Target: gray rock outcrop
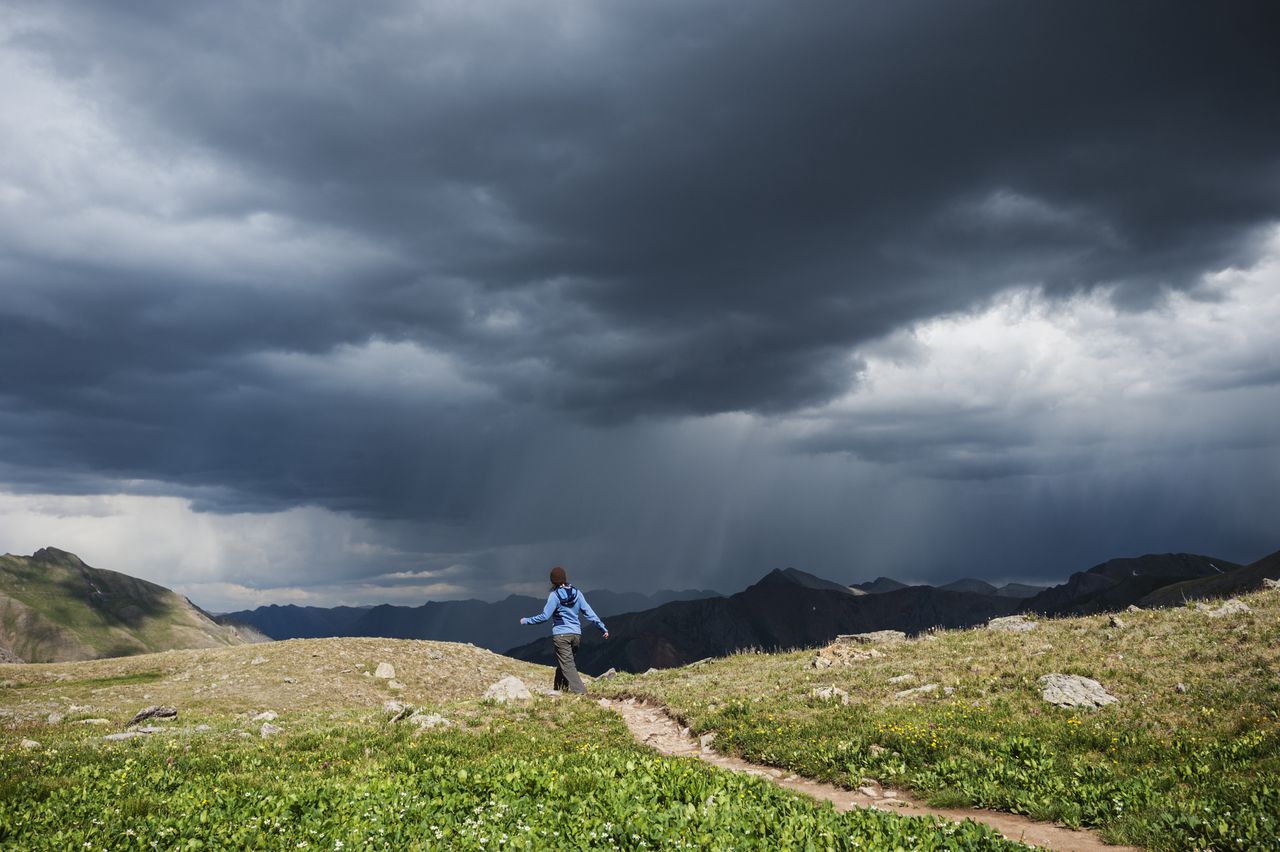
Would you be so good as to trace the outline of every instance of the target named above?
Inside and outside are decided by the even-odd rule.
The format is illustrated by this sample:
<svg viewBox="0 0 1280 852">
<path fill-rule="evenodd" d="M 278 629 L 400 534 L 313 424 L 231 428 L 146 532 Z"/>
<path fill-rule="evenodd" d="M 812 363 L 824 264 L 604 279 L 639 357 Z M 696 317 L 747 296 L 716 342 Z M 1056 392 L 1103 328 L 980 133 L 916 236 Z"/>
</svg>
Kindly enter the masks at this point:
<svg viewBox="0 0 1280 852">
<path fill-rule="evenodd" d="M 508 675 L 491 685 L 484 694 L 483 698 L 493 700 L 499 703 L 507 703 L 511 701 L 528 700 L 532 699 L 532 695 L 525 684 L 519 678 L 512 675 Z"/>
<path fill-rule="evenodd" d="M 1251 611 L 1247 604 L 1235 598 L 1231 598 L 1215 608 L 1203 603 L 1196 603 L 1196 610 L 1211 618 L 1218 618 L 1235 615 L 1246 614 Z"/>
<path fill-rule="evenodd" d="M 871 632 L 852 634 L 841 634 L 836 637 L 836 643 L 873 644 L 881 644 L 907 641 L 907 637 L 904 632 L 896 630 L 880 630 Z"/>
<path fill-rule="evenodd" d="M 148 719 L 172 719 L 177 717 L 178 713 L 176 708 L 166 706 L 154 705 L 139 711 L 125 726 L 130 727 Z"/>
<path fill-rule="evenodd" d="M 393 680 L 396 676 L 396 672 L 394 668 L 390 663 L 384 662 L 380 662 L 376 668 L 374 673 L 374 677 L 386 680 Z"/>
<path fill-rule="evenodd" d="M 1031 620 L 1028 616 L 1020 614 L 990 619 L 986 629 L 1009 632 L 1025 632 L 1033 630 L 1037 627 L 1037 622 Z"/>
<path fill-rule="evenodd" d="M 812 697 L 825 701 L 837 700 L 842 704 L 846 705 L 850 703 L 850 699 L 848 693 L 843 689 L 833 686 L 813 688 L 810 693 Z"/>
<path fill-rule="evenodd" d="M 1110 694 L 1095 680 L 1083 676 L 1052 673 L 1043 676 L 1039 679 L 1042 686 L 1042 696 L 1045 701 L 1064 708 L 1098 709 L 1103 706 L 1115 703 L 1119 700 Z"/>
</svg>

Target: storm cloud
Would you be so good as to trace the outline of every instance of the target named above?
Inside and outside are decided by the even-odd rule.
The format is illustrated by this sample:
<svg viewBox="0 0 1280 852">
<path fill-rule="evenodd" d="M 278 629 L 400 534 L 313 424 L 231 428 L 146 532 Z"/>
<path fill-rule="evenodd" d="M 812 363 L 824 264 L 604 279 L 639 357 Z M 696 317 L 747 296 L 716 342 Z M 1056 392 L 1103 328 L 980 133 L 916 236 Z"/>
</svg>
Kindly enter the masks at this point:
<svg viewBox="0 0 1280 852">
<path fill-rule="evenodd" d="M 967 572 L 1035 580 L 1140 549 L 1194 549 L 1245 562 L 1275 548 L 1279 364 L 1271 344 L 1280 215 L 1280 19 L 1271 4 L 710 3 L 385 3 L 339 6 L 239 3 L 10 4 L 0 37 L 0 487 L 11 496 L 1 549 L 31 548 L 32 531 L 81 540 L 87 561 L 179 582 L 290 590 L 325 587 L 328 599 L 377 600 L 367 583 L 449 570 L 449 586 L 431 594 L 499 594 L 551 562 L 576 560 L 610 586 L 738 584 L 785 563 L 844 579 L 894 571 L 918 580 Z M 172 526 L 205 530 L 205 551 L 184 574 L 134 532 L 106 542 L 99 523 L 34 524 L 33 505 L 72 518 L 97 494 L 124 518 L 161 505 Z M 254 554 L 214 545 L 268 529 Z M 305 531 L 346 529 L 341 541 Z"/>
</svg>

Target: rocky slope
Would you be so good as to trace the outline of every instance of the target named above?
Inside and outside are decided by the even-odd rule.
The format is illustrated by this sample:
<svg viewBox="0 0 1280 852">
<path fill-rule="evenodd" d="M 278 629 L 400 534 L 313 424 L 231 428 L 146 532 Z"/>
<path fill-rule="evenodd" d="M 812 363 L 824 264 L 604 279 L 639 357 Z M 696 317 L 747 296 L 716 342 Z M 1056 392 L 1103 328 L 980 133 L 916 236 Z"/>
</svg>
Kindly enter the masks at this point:
<svg viewBox="0 0 1280 852">
<path fill-rule="evenodd" d="M 1146 607 L 1179 605 L 1186 601 L 1230 596 L 1256 591 L 1264 587 L 1264 580 L 1280 580 L 1280 550 L 1243 567 L 1238 567 L 1218 573 L 1165 586 L 1145 596 L 1138 601 L 1138 605 Z M 1230 563 L 1217 562 L 1221 567 Z"/>
<path fill-rule="evenodd" d="M 0 555 L 0 645 L 10 656 L 29 662 L 55 662 L 130 655 L 182 648 L 203 648 L 250 643 L 266 639 L 249 627 L 218 623 L 184 597 L 164 587 L 120 573 L 90 567 L 73 554 L 53 548 L 45 548 L 30 556 Z"/>
<path fill-rule="evenodd" d="M 1023 603 L 1023 611 L 1051 615 L 1080 615 L 1119 610 L 1136 603 L 1158 589 L 1182 582 L 1226 573 L 1242 567 L 1234 563 L 1208 556 L 1179 553 L 1175 554 L 1149 554 L 1138 557 L 1113 559 L 1072 575 L 1067 582 L 1041 592 Z"/>
</svg>

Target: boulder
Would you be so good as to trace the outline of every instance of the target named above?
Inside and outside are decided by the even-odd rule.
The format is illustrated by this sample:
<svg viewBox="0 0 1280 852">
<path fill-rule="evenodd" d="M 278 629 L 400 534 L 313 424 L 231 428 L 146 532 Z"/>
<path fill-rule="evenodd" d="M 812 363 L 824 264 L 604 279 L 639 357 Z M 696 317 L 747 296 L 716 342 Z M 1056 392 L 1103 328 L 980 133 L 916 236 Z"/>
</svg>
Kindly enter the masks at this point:
<svg viewBox="0 0 1280 852">
<path fill-rule="evenodd" d="M 1042 686 L 1042 696 L 1045 701 L 1064 708 L 1073 708 L 1094 709 L 1117 702 L 1117 698 L 1111 695 L 1095 680 L 1083 676 L 1052 673 L 1042 676 L 1039 680 Z"/>
<path fill-rule="evenodd" d="M 699 736 L 699 746 L 702 751 L 710 751 L 716 738 L 716 732 L 709 732 Z"/>
<path fill-rule="evenodd" d="M 811 696 L 820 700 L 828 701 L 831 700 L 839 700 L 841 704 L 847 705 L 851 702 L 848 693 L 844 690 L 834 686 L 827 687 L 821 687 L 811 690 Z"/>
<path fill-rule="evenodd" d="M 908 673 L 889 678 L 887 683 L 893 684 L 897 684 L 915 680 L 915 674 Z"/>
<path fill-rule="evenodd" d="M 260 729 L 260 734 L 261 738 L 265 739 L 282 732 L 281 728 L 272 724 L 269 722 L 264 722 Z"/>
<path fill-rule="evenodd" d="M 269 661 L 265 656 L 258 655 L 251 659 L 249 665 L 260 665 Z"/>
<path fill-rule="evenodd" d="M 138 731 L 128 731 L 106 735 L 102 738 L 107 741 L 120 741 L 148 735 Z"/>
<path fill-rule="evenodd" d="M 1110 628 L 1123 629 L 1127 626 L 1117 615 L 1110 615 L 1108 623 Z"/>
<path fill-rule="evenodd" d="M 837 641 L 828 646 L 817 651 L 811 663 L 812 668 L 823 669 L 833 667 L 849 667 L 859 662 L 884 656 L 883 652 L 874 648 L 866 648 L 856 644 Z"/>
<path fill-rule="evenodd" d="M 278 718 L 278 714 L 274 711 L 268 710 L 254 716 L 251 721 L 255 721 L 270 722 L 275 720 Z"/>
<path fill-rule="evenodd" d="M 1216 618 L 1249 613 L 1250 609 L 1245 603 L 1235 598 L 1231 598 L 1215 608 L 1203 603 L 1196 603 L 1196 610 L 1204 613 L 1207 617 Z"/>
<path fill-rule="evenodd" d="M 398 700 L 387 700 L 383 706 L 384 711 L 393 715 L 397 715 L 406 709 L 406 705 Z"/>
<path fill-rule="evenodd" d="M 47 724 L 52 725 L 56 725 L 62 722 L 64 717 L 61 713 L 54 712 L 47 715 Z"/>
<path fill-rule="evenodd" d="M 140 710 L 125 726 L 130 727 L 139 723 L 144 720 L 153 718 L 162 719 L 166 718 L 171 719 L 176 718 L 178 712 L 176 708 L 158 705 L 154 705 Z"/>
<path fill-rule="evenodd" d="M 75 721 L 74 724 L 83 725 L 107 725 L 111 723 L 107 718 L 88 718 Z"/>
<path fill-rule="evenodd" d="M 1280 590 L 1280 579 L 1264 578 L 1262 588 L 1264 590 L 1275 591 Z"/>
<path fill-rule="evenodd" d="M 484 694 L 484 699 L 491 699 L 499 703 L 507 703 L 511 701 L 526 700 L 532 699 L 532 695 L 524 683 L 519 678 L 512 675 L 508 675 L 491 685 Z"/>
<path fill-rule="evenodd" d="M 388 688 L 394 691 L 403 691 L 406 687 L 403 683 L 397 680 L 391 679 L 393 680 L 389 680 L 387 684 Z"/>
<path fill-rule="evenodd" d="M 1037 627 L 1037 622 L 1033 621 L 1026 615 L 1021 614 L 990 619 L 986 629 L 1009 632 L 1025 632 L 1033 630 Z"/>
<path fill-rule="evenodd" d="M 934 683 L 928 683 L 921 686 L 901 691 L 894 694 L 894 699 L 905 699 L 919 697 L 933 692 L 938 689 L 938 684 Z"/>
<path fill-rule="evenodd" d="M 445 717 L 437 714 L 425 714 L 420 712 L 416 712 L 408 717 L 407 721 L 422 730 L 440 727 L 451 727 L 454 723 Z"/>
<path fill-rule="evenodd" d="M 384 662 L 380 662 L 376 668 L 374 673 L 374 677 L 386 680 L 390 680 L 396 678 L 396 672 L 394 668 L 390 663 Z"/>
<path fill-rule="evenodd" d="M 20 747 L 24 749 L 36 749 L 41 748 L 41 744 L 39 742 L 29 739 L 23 738 L 20 743 Z"/>
<path fill-rule="evenodd" d="M 603 673 L 599 675 L 597 679 L 604 679 L 613 677 L 618 674 L 615 668 L 611 667 Z"/>
</svg>

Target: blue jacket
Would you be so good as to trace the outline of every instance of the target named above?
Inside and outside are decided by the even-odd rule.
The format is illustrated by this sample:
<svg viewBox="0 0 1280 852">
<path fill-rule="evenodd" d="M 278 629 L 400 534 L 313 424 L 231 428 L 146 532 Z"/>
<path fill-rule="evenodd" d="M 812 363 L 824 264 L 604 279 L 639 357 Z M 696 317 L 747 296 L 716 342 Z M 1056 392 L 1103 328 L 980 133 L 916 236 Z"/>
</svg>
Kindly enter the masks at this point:
<svg viewBox="0 0 1280 852">
<path fill-rule="evenodd" d="M 591 608 L 583 594 L 571 585 L 565 585 L 552 590 L 549 594 L 546 606 L 541 614 L 521 619 L 521 624 L 537 624 L 553 619 L 552 635 L 569 634 L 581 634 L 579 612 L 603 632 L 608 632 L 606 626 Z"/>
</svg>

